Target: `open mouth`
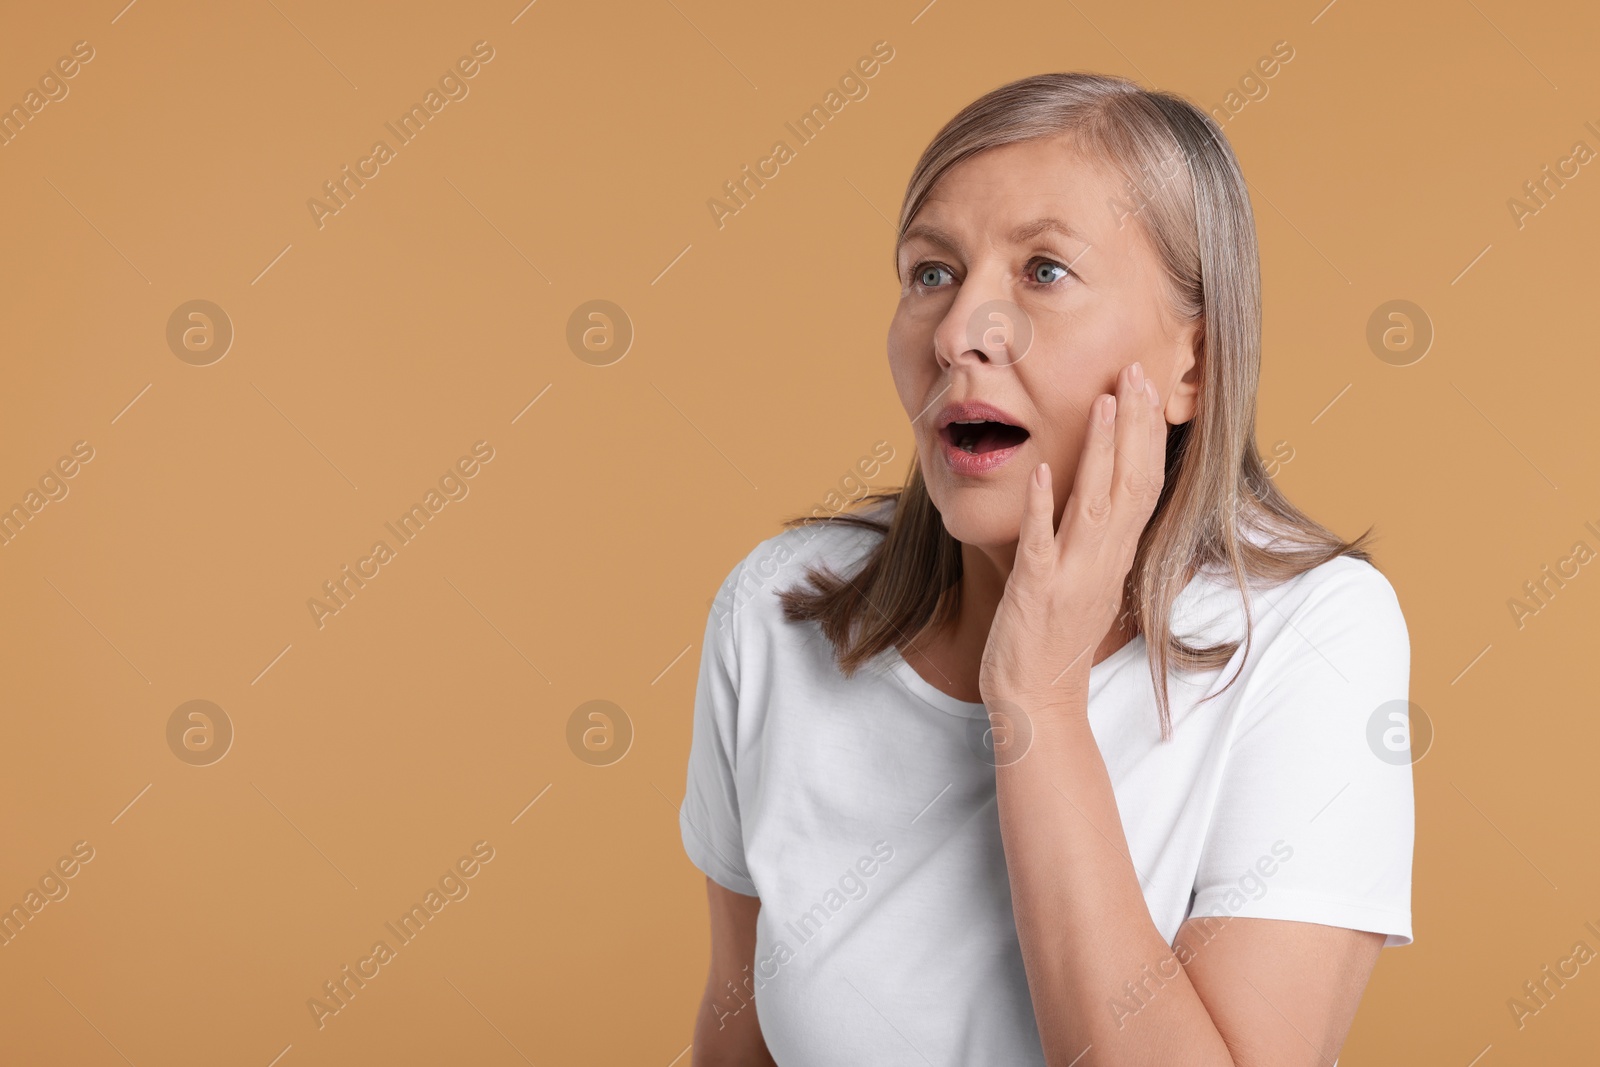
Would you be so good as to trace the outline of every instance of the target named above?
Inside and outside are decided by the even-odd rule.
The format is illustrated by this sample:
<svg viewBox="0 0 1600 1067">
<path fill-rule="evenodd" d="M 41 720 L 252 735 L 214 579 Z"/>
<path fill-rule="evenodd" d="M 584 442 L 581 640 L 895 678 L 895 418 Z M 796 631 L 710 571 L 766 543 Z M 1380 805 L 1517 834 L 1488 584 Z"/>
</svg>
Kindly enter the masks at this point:
<svg viewBox="0 0 1600 1067">
<path fill-rule="evenodd" d="M 974 421 L 970 422 L 952 422 L 939 432 L 945 441 L 954 447 L 971 454 L 980 454 L 997 451 L 1017 446 L 1029 437 L 1029 431 L 1022 427 L 994 421 Z"/>
</svg>

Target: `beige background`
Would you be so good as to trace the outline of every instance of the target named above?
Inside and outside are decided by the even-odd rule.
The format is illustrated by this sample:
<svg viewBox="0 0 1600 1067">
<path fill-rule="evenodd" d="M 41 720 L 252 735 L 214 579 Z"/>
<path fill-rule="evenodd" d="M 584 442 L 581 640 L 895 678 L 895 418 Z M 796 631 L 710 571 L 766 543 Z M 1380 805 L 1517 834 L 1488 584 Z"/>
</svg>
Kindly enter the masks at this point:
<svg viewBox="0 0 1600 1067">
<path fill-rule="evenodd" d="M 1288 443 L 1279 484 L 1345 536 L 1377 523 L 1379 563 L 1398 588 L 1413 640 L 1413 697 L 1437 726 L 1435 746 L 1417 766 L 1416 945 L 1384 953 L 1341 1063 L 1556 1064 L 1590 1062 L 1600 1026 L 1600 966 L 1587 967 L 1519 1030 L 1506 1003 L 1600 925 L 1600 864 L 1594 852 L 1596 564 L 1586 565 L 1519 629 L 1507 602 L 1582 541 L 1600 550 L 1594 322 L 1600 175 L 1587 165 L 1519 228 L 1507 202 L 1582 142 L 1600 150 L 1599 14 L 1582 3 L 1004 4 L 751 5 L 689 0 L 347 6 L 276 0 L 229 5 L 116 1 L 18 7 L 0 38 L 0 102 L 18 102 L 81 39 L 95 55 L 0 153 L 6 231 L 5 386 L 0 395 L 0 505 L 19 503 L 79 440 L 95 454 L 0 552 L 4 628 L 1 903 L 19 901 L 79 840 L 95 854 L 0 954 L 5 1060 L 25 1064 L 684 1063 L 707 957 L 704 881 L 681 853 L 677 825 L 704 613 L 720 579 L 784 518 L 819 505 L 883 439 L 897 450 L 879 485 L 903 478 L 912 445 L 883 361 L 894 300 L 890 223 L 917 153 L 959 107 L 1005 80 L 1054 69 L 1114 71 L 1217 107 L 1279 40 L 1295 54 L 1225 126 L 1252 186 L 1263 253 L 1266 349 L 1259 426 L 1263 451 Z M 306 1004 L 479 840 L 495 849 L 469 888 L 319 1031 Z M 305 606 L 479 440 L 495 449 L 468 488 L 319 630 Z M 705 204 L 882 39 L 895 58 L 721 230 Z M 320 230 L 306 205 L 481 39 L 495 57 Z M 1395 298 L 1420 305 L 1437 334 L 1422 361 L 1394 367 L 1367 346 L 1368 317 Z M 597 298 L 620 305 L 637 334 L 621 361 L 594 367 L 567 348 L 568 317 Z M 237 334 L 221 361 L 194 367 L 168 349 L 168 317 L 196 298 L 219 304 Z M 619 763 L 588 766 L 565 740 L 573 709 L 599 698 L 623 708 L 635 737 Z M 236 732 L 224 759 L 195 767 L 168 747 L 168 719 L 195 698 L 218 704 Z"/>
</svg>

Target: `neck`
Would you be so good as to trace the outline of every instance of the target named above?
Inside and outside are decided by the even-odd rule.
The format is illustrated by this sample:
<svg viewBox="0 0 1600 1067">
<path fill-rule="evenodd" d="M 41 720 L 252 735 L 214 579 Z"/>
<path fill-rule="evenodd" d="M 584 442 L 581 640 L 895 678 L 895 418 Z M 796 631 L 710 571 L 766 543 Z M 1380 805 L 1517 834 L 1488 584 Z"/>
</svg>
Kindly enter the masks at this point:
<svg viewBox="0 0 1600 1067">
<path fill-rule="evenodd" d="M 962 676 L 967 692 L 976 692 L 978 670 L 991 627 L 1014 564 L 1017 545 L 1013 543 L 1004 546 L 990 547 L 962 544 L 963 568 L 960 611 L 955 621 L 944 633 L 943 640 L 952 658 L 950 662 Z M 1132 635 L 1119 618 L 1100 639 L 1090 662 L 1098 663 L 1132 639 Z"/>
<path fill-rule="evenodd" d="M 1015 560 L 1016 543 L 998 547 L 985 547 L 962 543 L 961 607 L 954 621 L 935 632 L 922 632 L 901 652 L 914 669 L 934 686 L 961 699 L 979 703 L 981 697 L 979 682 L 982 658 L 991 627 Z M 1132 638 L 1114 623 L 1100 643 L 1091 662 L 1098 663 Z"/>
<path fill-rule="evenodd" d="M 977 634 L 980 654 L 1006 586 L 1014 563 L 1017 543 L 997 547 L 977 546 L 963 543 L 961 547 L 963 571 L 961 585 L 961 607 L 955 629 L 958 635 Z"/>
</svg>

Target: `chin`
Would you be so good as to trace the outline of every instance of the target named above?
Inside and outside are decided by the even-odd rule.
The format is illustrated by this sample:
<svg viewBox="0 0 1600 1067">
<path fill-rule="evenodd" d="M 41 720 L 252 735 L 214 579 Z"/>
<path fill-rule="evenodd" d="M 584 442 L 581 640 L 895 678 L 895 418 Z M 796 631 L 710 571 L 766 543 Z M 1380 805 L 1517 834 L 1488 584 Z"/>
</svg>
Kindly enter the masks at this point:
<svg viewBox="0 0 1600 1067">
<path fill-rule="evenodd" d="M 975 547 L 1000 548 L 1015 544 L 1020 536 L 1021 518 L 1020 498 L 1012 501 L 1003 484 L 971 485 L 956 489 L 947 489 L 939 495 L 946 499 L 934 501 L 946 529 L 957 542 Z"/>
</svg>

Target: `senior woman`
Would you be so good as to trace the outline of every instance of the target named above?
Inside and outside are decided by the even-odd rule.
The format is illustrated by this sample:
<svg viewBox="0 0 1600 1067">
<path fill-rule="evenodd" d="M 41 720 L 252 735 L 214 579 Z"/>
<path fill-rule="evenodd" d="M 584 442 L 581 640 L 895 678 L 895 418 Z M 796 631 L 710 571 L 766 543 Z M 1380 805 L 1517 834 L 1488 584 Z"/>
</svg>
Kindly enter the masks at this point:
<svg viewBox="0 0 1600 1067">
<path fill-rule="evenodd" d="M 1337 1057 L 1381 948 L 1411 942 L 1412 778 L 1405 735 L 1410 643 L 1396 595 L 1360 539 L 1346 542 L 1293 506 L 1270 480 L 1253 437 L 1261 342 L 1258 248 L 1245 180 L 1216 123 L 1183 98 L 1106 76 L 1066 72 L 1025 78 L 992 91 L 957 114 L 928 145 L 908 184 L 895 251 L 901 294 L 888 334 L 889 367 L 917 449 L 907 484 L 842 514 L 792 520 L 729 573 L 706 623 L 681 824 L 685 852 L 708 877 L 712 966 L 695 1029 L 693 1064 L 992 1064 L 1325 1066 Z"/>
</svg>

